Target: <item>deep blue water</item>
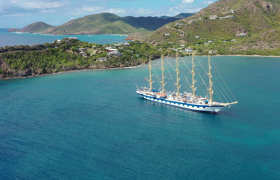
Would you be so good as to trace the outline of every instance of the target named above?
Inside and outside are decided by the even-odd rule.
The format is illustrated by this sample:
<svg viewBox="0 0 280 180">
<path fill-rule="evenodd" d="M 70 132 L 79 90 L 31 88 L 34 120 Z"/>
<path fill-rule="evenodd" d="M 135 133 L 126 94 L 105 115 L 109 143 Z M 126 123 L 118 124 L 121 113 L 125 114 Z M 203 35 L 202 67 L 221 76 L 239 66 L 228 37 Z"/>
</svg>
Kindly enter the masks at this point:
<svg viewBox="0 0 280 180">
<path fill-rule="evenodd" d="M 40 34 L 22 33 L 18 33 L 10 32 L 9 33 L 7 29 L 0 29 L 0 47 L 3 46 L 24 45 L 29 45 L 40 44 L 49 42 L 49 43 L 59 39 L 62 39 L 66 37 L 76 37 L 80 40 L 83 41 L 96 43 L 101 44 L 108 44 L 113 43 L 124 42 L 126 37 L 127 36 L 117 35 L 46 35 Z"/>
<path fill-rule="evenodd" d="M 146 66 L 135 69 L 78 72 L 27 79 L 0 81 L 0 179 L 10 180 L 19 179 L 29 180 L 60 179 L 70 180 L 75 179 L 91 180 L 96 179 L 174 179 L 203 180 L 207 179 L 224 180 L 280 180 L 280 120 L 279 116 L 280 92 L 280 80 L 279 76 L 280 60 L 276 58 L 244 57 L 214 57 L 213 62 L 214 67 L 219 70 L 228 87 L 240 103 L 223 113 L 217 115 L 198 113 L 145 101 L 137 97 L 135 93 L 135 87 L 144 83 L 143 78 L 147 76 Z M 157 79 L 159 62 L 154 61 L 154 78 Z M 198 57 L 201 67 L 207 64 L 207 57 Z M 214 77 L 216 87 L 222 87 L 216 73 Z M 168 60 L 165 68 L 171 67 L 175 60 Z M 185 58 L 186 65 L 190 64 L 190 58 Z M 183 88 L 188 89 L 183 80 Z M 170 87 L 175 83 L 169 82 Z M 189 75 L 182 73 L 182 77 Z"/>
</svg>

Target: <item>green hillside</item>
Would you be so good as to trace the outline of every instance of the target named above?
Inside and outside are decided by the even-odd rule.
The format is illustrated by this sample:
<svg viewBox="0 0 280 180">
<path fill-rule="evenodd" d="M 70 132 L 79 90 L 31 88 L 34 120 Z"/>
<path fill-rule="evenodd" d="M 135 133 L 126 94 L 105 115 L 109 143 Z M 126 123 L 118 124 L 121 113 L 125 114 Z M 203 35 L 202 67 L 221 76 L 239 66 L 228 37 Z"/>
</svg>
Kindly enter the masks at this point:
<svg viewBox="0 0 280 180">
<path fill-rule="evenodd" d="M 43 22 L 36 22 L 34 23 L 33 23 L 27 26 L 20 30 L 20 31 L 34 33 L 40 33 L 52 28 L 54 27 L 50 25 Z"/>
<path fill-rule="evenodd" d="M 49 31 L 48 32 L 48 33 L 57 34 L 124 34 L 139 31 L 144 31 L 144 29 L 138 28 L 136 28 L 122 21 L 120 17 L 116 15 L 108 13 L 101 13 L 103 14 L 92 15 L 77 19 L 68 22 Z"/>
<path fill-rule="evenodd" d="M 201 53 L 206 52 L 210 49 L 215 50 L 220 54 L 260 54 L 267 55 L 269 54 L 280 55 L 280 1 L 276 0 L 221 0 L 202 10 L 194 16 L 173 22 L 166 25 L 159 29 L 149 37 L 149 41 L 152 41 L 163 44 L 183 44 L 195 48 Z"/>
</svg>

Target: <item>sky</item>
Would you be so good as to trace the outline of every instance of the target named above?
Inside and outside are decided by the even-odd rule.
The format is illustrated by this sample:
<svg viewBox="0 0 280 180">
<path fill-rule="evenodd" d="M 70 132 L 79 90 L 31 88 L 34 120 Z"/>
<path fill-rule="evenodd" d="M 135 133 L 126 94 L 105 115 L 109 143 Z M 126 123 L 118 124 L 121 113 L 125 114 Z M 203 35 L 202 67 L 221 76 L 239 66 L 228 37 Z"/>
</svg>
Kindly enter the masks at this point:
<svg viewBox="0 0 280 180">
<path fill-rule="evenodd" d="M 217 0 L 0 0 L 0 28 L 20 28 L 37 21 L 42 21 L 52 25 L 59 25 L 76 18 L 82 17 L 86 15 L 95 14 L 103 12 L 108 12 L 116 14 L 120 16 L 173 16 L 179 14 L 179 13 L 196 12 Z"/>
</svg>

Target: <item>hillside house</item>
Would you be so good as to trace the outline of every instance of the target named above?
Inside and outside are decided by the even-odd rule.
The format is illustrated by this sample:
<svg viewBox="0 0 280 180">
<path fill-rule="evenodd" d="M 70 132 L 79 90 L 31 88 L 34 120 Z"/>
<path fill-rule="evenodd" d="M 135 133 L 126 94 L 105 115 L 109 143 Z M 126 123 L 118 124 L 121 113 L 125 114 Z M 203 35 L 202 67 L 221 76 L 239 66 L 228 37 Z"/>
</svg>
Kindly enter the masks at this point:
<svg viewBox="0 0 280 180">
<path fill-rule="evenodd" d="M 242 33 L 238 33 L 237 32 L 236 37 L 243 37 L 247 36 L 247 33 L 243 32 Z"/>
<path fill-rule="evenodd" d="M 215 20 L 219 17 L 216 15 L 210 15 L 209 18 L 211 20 Z"/>
<path fill-rule="evenodd" d="M 170 33 L 164 33 L 164 37 L 169 37 L 170 35 Z"/>
<path fill-rule="evenodd" d="M 118 49 L 116 49 L 111 47 L 107 47 L 105 48 L 108 54 L 108 55 L 121 56 L 121 54 Z"/>
<path fill-rule="evenodd" d="M 103 62 L 107 61 L 107 58 L 105 57 L 101 57 L 96 60 L 99 62 Z"/>
<path fill-rule="evenodd" d="M 180 28 L 185 24 L 180 23 L 176 23 L 174 27 L 176 28 Z"/>
<path fill-rule="evenodd" d="M 187 48 L 186 47 L 185 52 L 190 54 L 194 51 L 190 48 Z"/>
<path fill-rule="evenodd" d="M 184 31 L 180 31 L 180 37 L 184 37 L 185 35 Z"/>
<path fill-rule="evenodd" d="M 84 48 L 79 48 L 79 54 L 83 56 L 83 57 L 87 57 L 87 53 L 85 51 L 88 49 Z"/>
<path fill-rule="evenodd" d="M 227 19 L 235 17 L 232 15 L 227 15 L 229 16 L 219 17 L 219 19 Z"/>
</svg>

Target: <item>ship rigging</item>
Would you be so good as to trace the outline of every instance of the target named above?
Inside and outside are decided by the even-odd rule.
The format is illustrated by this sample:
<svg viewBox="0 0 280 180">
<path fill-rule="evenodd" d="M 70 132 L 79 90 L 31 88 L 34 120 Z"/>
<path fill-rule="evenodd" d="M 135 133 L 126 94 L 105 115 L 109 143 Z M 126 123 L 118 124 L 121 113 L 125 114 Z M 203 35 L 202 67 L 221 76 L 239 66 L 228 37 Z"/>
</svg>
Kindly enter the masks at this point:
<svg viewBox="0 0 280 180">
<path fill-rule="evenodd" d="M 178 52 L 176 54 L 176 93 L 168 93 L 165 88 L 166 84 L 165 79 L 165 68 L 164 63 L 165 63 L 163 54 L 161 57 L 161 86 L 160 91 L 154 90 L 153 88 L 152 65 L 151 58 L 149 58 L 148 66 L 149 74 L 149 88 L 145 87 L 140 89 L 137 89 L 136 92 L 138 94 L 142 97 L 147 100 L 178 107 L 186 109 L 195 111 L 204 112 L 217 113 L 230 106 L 239 103 L 236 101 L 227 103 L 217 102 L 213 100 L 214 91 L 213 90 L 214 82 L 213 84 L 212 66 L 211 61 L 211 57 L 209 54 L 208 59 L 208 97 L 201 97 L 196 94 L 197 89 L 196 85 L 195 56 L 196 55 L 192 54 L 192 65 L 191 74 L 192 78 L 191 87 L 192 91 L 191 93 L 187 92 L 181 92 L 181 84 L 179 63 Z"/>
</svg>

